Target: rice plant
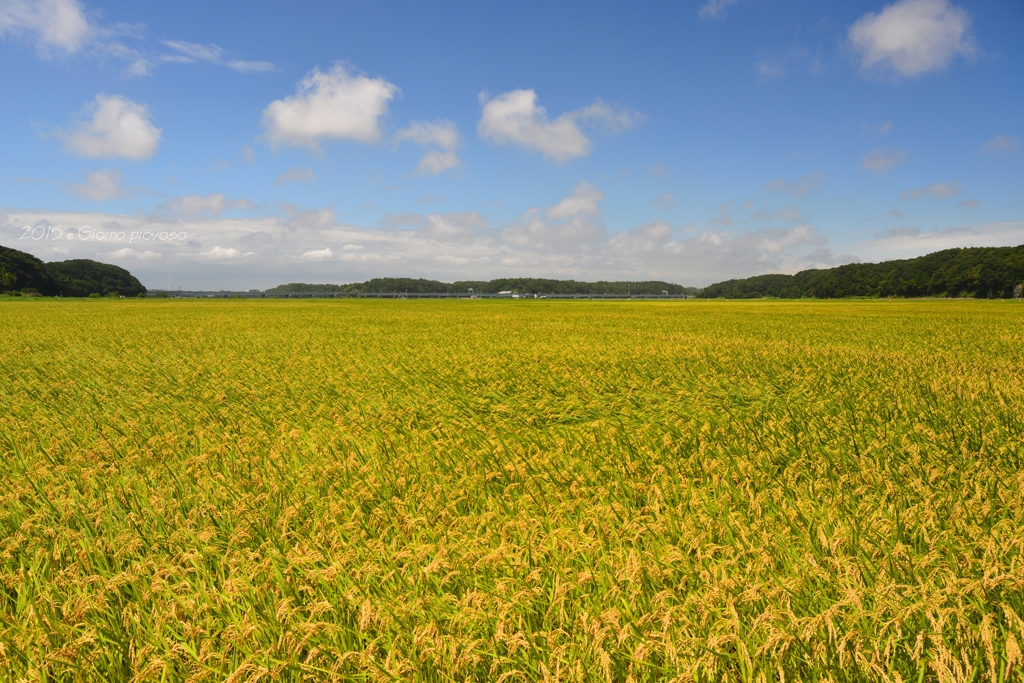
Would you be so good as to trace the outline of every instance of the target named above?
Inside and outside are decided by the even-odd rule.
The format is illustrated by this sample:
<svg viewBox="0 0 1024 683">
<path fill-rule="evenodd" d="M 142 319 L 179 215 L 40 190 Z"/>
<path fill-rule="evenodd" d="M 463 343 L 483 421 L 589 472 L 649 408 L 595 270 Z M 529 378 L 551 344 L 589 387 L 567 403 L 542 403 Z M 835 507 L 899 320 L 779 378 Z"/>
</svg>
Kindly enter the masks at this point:
<svg viewBox="0 0 1024 683">
<path fill-rule="evenodd" d="M 1024 306 L 1008 302 L 862 302 L 242 301 L 36 301 L 0 303 L 0 680 L 11 681 L 774 681 L 1019 681 L 1024 640 L 1024 416 Z"/>
</svg>

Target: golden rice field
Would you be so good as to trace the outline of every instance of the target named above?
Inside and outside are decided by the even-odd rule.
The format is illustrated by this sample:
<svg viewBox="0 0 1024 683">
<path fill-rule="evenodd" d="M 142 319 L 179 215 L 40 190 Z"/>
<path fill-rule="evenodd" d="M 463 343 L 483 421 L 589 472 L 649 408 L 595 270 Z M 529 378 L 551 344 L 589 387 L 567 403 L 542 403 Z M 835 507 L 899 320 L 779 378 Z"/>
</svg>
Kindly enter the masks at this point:
<svg viewBox="0 0 1024 683">
<path fill-rule="evenodd" d="M 1021 680 L 1024 658 L 1024 303 L 967 301 L 753 302 L 353 301 L 17 301 L 0 303 L 0 676 L 2 681 L 1001 681 Z"/>
</svg>

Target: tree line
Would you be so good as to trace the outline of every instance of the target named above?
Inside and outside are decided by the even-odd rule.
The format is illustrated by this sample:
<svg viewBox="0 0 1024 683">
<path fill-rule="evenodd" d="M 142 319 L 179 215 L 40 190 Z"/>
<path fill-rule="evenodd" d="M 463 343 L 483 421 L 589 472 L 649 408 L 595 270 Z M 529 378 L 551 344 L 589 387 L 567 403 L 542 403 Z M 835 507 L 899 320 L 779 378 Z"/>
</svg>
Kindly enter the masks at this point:
<svg viewBox="0 0 1024 683">
<path fill-rule="evenodd" d="M 1021 295 L 1019 288 L 1024 282 L 1024 245 L 1014 247 L 995 247 L 948 249 L 915 258 L 874 263 L 850 264 L 828 269 L 812 269 L 799 272 L 794 275 L 772 274 L 720 282 L 704 288 L 701 296 L 711 298 L 755 298 L 766 297 L 789 298 L 898 297 L 936 296 L 941 297 L 1008 298 Z"/>
<path fill-rule="evenodd" d="M 0 246 L 0 292 L 26 295 L 59 296 L 71 297 L 106 296 L 112 295 L 134 297 L 147 292 L 146 288 L 128 271 L 117 266 L 84 259 L 77 259 L 46 263 L 32 255 L 15 249 Z"/>
<path fill-rule="evenodd" d="M 589 295 L 612 294 L 631 294 L 645 295 L 666 293 L 673 295 L 697 295 L 700 289 L 659 281 L 621 282 L 600 281 L 594 282 L 530 278 L 507 278 L 484 281 L 457 281 L 449 283 L 427 279 L 399 278 L 375 278 L 367 281 L 340 285 L 328 284 L 291 283 L 268 289 L 267 293 L 309 292 L 326 293 L 465 293 L 472 289 L 474 293 L 491 294 L 506 291 L 535 294 L 576 294 Z"/>
</svg>

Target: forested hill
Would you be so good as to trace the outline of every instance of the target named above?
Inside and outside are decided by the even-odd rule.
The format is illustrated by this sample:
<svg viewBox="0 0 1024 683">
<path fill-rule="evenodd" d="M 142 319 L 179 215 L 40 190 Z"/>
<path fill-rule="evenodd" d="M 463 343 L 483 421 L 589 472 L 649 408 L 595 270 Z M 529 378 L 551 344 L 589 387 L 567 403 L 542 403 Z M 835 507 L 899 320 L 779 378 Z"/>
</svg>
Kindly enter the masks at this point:
<svg viewBox="0 0 1024 683">
<path fill-rule="evenodd" d="M 999 247 L 948 249 L 916 258 L 875 263 L 850 264 L 829 269 L 806 270 L 793 275 L 771 274 L 716 283 L 705 288 L 701 297 L 750 298 L 768 297 L 791 298 L 836 298 L 856 296 L 878 297 L 895 296 L 935 296 L 989 298 L 1013 298 L 1015 288 L 1024 282 L 1024 245 L 1015 247 Z"/>
<path fill-rule="evenodd" d="M 478 293 L 497 293 L 503 291 L 537 294 L 658 294 L 665 292 L 675 295 L 699 293 L 697 288 L 657 281 L 631 282 L 581 282 L 570 280 L 560 280 L 525 278 L 498 279 L 487 281 L 458 281 L 451 283 L 425 279 L 397 278 L 375 278 L 367 281 L 342 285 L 292 283 L 265 290 L 269 293 L 300 292 L 422 293 L 466 292 L 470 289 Z"/>
<path fill-rule="evenodd" d="M 133 297 L 146 292 L 146 288 L 128 271 L 117 266 L 84 259 L 45 263 L 33 255 L 14 249 L 0 246 L 0 293 L 5 292 L 51 296 L 86 297 L 92 294 L 103 296 L 116 295 Z"/>
</svg>

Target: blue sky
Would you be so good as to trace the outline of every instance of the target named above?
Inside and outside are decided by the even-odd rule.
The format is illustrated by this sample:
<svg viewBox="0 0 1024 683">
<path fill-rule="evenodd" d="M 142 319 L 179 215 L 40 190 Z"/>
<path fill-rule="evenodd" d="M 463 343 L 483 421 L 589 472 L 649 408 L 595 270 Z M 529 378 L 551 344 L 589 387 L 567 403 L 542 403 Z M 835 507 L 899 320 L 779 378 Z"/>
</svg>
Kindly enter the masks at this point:
<svg viewBox="0 0 1024 683">
<path fill-rule="evenodd" d="M 911 256 L 949 247 L 1024 243 L 1024 5 L 1016 0 L 982 3 L 921 0 L 834 3 L 731 0 L 665 3 L 154 3 L 0 0 L 0 243 L 52 260 L 91 258 L 127 267 L 149 287 L 262 288 L 289 281 L 346 282 L 377 276 L 431 277 L 446 280 L 522 276 L 586 279 L 660 279 L 696 286 L 732 277 Z"/>
</svg>

